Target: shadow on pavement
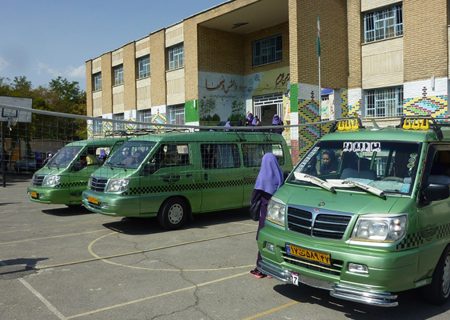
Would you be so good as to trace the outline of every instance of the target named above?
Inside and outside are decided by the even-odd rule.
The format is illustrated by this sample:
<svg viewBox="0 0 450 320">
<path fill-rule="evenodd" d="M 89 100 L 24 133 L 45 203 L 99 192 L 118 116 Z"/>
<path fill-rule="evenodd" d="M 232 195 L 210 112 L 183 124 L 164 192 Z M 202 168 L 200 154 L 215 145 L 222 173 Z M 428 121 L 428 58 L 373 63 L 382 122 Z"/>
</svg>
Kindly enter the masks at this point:
<svg viewBox="0 0 450 320">
<path fill-rule="evenodd" d="M 338 299 L 330 296 L 329 291 L 310 287 L 303 285 L 297 286 L 286 284 L 275 285 L 274 290 L 288 298 L 303 304 L 314 304 L 341 312 L 349 319 L 361 320 L 374 319 L 427 319 L 445 312 L 450 309 L 450 300 L 444 306 L 436 306 L 426 303 L 421 296 L 419 290 L 412 290 L 401 293 L 398 298 L 399 306 L 386 308 L 366 305 Z"/>
<path fill-rule="evenodd" d="M 0 279 L 15 279 L 20 278 L 33 273 L 37 272 L 36 265 L 39 261 L 46 260 L 49 258 L 15 258 L 17 259 L 12 259 L 0 261 Z"/>
<path fill-rule="evenodd" d="M 214 225 L 236 222 L 242 222 L 255 223 L 249 218 L 248 209 L 240 209 L 238 210 L 230 210 L 221 212 L 207 213 L 194 216 L 194 220 L 187 221 L 186 225 L 181 229 L 190 229 L 195 228 L 199 229 Z M 132 235 L 138 235 L 163 232 L 171 232 L 164 229 L 159 225 L 157 218 L 122 218 L 122 220 L 103 224 L 106 228 L 122 233 Z"/>
<path fill-rule="evenodd" d="M 81 206 L 72 206 L 68 207 L 57 208 L 47 209 L 43 209 L 42 212 L 49 215 L 58 216 L 69 216 L 80 215 L 91 214 L 93 213 Z"/>
</svg>

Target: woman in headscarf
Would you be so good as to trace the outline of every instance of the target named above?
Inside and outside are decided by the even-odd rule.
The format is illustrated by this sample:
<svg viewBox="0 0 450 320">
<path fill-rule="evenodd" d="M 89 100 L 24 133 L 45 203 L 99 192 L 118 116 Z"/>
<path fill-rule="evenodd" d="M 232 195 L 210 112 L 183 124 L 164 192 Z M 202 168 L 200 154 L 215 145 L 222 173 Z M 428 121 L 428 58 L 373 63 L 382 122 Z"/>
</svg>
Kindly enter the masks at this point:
<svg viewBox="0 0 450 320">
<path fill-rule="evenodd" d="M 245 124 L 247 126 L 251 126 L 254 118 L 253 114 L 250 112 L 248 112 L 246 117 Z"/>
<path fill-rule="evenodd" d="M 268 202 L 272 196 L 284 182 L 283 172 L 280 167 L 277 159 L 273 153 L 265 153 L 262 159 L 260 170 L 256 180 L 255 186 L 252 195 L 251 203 L 258 201 L 260 198 L 261 203 L 258 227 L 257 232 L 256 239 L 257 241 L 260 229 L 264 227 L 265 220 L 267 213 Z M 258 278 L 264 278 L 266 275 L 262 273 L 256 268 L 249 272 Z M 258 252 L 256 267 L 261 259 L 260 253 Z"/>
<path fill-rule="evenodd" d="M 321 175 L 326 174 L 328 174 L 336 172 L 337 168 L 337 166 L 335 154 L 332 150 L 324 150 L 322 153 L 321 159 L 320 172 Z"/>
<path fill-rule="evenodd" d="M 280 126 L 280 128 L 276 128 L 272 131 L 280 134 L 283 132 L 284 128 L 281 126 L 283 126 L 283 122 L 280 118 L 278 114 L 273 115 L 272 124 L 274 126 Z"/>
</svg>

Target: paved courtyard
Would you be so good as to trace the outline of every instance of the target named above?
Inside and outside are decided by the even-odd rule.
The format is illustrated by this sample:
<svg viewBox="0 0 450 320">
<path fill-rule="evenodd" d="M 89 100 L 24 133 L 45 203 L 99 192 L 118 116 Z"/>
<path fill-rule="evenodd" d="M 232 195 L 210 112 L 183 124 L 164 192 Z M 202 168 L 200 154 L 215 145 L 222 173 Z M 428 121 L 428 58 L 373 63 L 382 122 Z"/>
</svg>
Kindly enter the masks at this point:
<svg viewBox="0 0 450 320">
<path fill-rule="evenodd" d="M 0 320 L 90 319 L 264 319 L 450 319 L 450 303 L 440 308 L 425 304 L 415 290 L 400 295 L 400 307 L 392 309 L 376 308 L 333 299 L 326 291 L 305 287 L 299 288 L 281 283 L 273 279 L 255 279 L 249 273 L 256 260 L 256 222 L 250 220 L 246 211 L 224 212 L 200 216 L 181 230 L 167 232 L 161 229 L 155 220 L 113 218 L 91 213 L 82 208 L 71 209 L 58 205 L 41 205 L 28 201 L 25 190 L 30 181 L 25 177 L 13 177 L 8 180 L 7 188 L 0 188 L 0 304 Z"/>
</svg>

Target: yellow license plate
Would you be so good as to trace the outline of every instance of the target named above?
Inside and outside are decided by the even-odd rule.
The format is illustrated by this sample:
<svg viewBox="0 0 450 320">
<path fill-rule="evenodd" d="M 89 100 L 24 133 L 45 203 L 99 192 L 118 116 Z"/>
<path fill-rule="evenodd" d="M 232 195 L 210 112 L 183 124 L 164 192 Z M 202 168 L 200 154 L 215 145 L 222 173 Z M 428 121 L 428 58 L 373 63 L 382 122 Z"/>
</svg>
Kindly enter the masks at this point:
<svg viewBox="0 0 450 320">
<path fill-rule="evenodd" d="M 330 254 L 325 253 L 307 249 L 290 244 L 286 244 L 286 250 L 288 254 L 297 257 L 307 260 L 312 261 L 318 262 L 325 265 L 331 265 L 331 259 Z"/>
<path fill-rule="evenodd" d="M 31 198 L 36 199 L 38 198 L 38 193 L 36 192 L 30 192 L 30 194 Z"/>
<path fill-rule="evenodd" d="M 98 205 L 100 204 L 100 201 L 97 199 L 93 197 L 88 197 L 88 202 L 93 204 Z"/>
</svg>

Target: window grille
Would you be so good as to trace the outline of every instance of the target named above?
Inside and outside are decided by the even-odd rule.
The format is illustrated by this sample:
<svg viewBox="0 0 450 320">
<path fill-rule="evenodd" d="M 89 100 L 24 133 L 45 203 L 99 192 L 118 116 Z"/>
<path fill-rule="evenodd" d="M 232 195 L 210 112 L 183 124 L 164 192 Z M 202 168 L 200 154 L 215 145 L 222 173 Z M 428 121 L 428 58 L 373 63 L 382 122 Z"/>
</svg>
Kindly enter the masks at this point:
<svg viewBox="0 0 450 320">
<path fill-rule="evenodd" d="M 253 66 L 257 66 L 280 61 L 282 60 L 282 36 L 280 35 L 270 37 L 254 41 L 253 44 Z"/>
<path fill-rule="evenodd" d="M 119 85 L 123 84 L 124 81 L 123 76 L 123 65 L 119 65 L 113 68 L 113 70 L 114 81 L 113 85 Z"/>
<path fill-rule="evenodd" d="M 261 166 L 262 156 L 263 158 L 264 154 L 269 152 L 275 155 L 280 165 L 284 165 L 284 158 L 282 146 L 279 144 L 266 144 L 242 144 L 243 162 L 245 167 L 257 167 Z"/>
<path fill-rule="evenodd" d="M 237 145 L 233 144 L 201 144 L 201 150 L 202 164 L 203 168 L 208 169 L 216 169 L 237 168 L 240 166 L 240 162 L 238 149 Z"/>
<path fill-rule="evenodd" d="M 397 117 L 403 115 L 403 87 L 393 87 L 391 88 L 386 88 L 367 90 L 365 92 L 365 108 L 367 117 Z"/>
<path fill-rule="evenodd" d="M 184 66 L 184 48 L 183 44 L 179 44 L 171 47 L 167 49 L 168 55 L 168 70 L 173 70 L 181 68 Z"/>
<path fill-rule="evenodd" d="M 93 87 L 93 91 L 98 91 L 102 90 L 102 77 L 100 71 L 99 73 L 93 74 L 93 81 L 92 79 Z"/>
<path fill-rule="evenodd" d="M 178 105 L 176 106 L 169 106 L 167 107 L 168 121 L 169 124 L 182 124 L 186 123 L 184 118 L 185 114 L 184 105 Z"/>
<path fill-rule="evenodd" d="M 137 65 L 138 69 L 137 71 L 138 79 L 142 79 L 150 76 L 150 57 L 151 56 L 147 55 L 137 59 Z"/>
<path fill-rule="evenodd" d="M 151 121 L 151 110 L 141 110 L 137 112 L 137 121 L 140 122 L 150 123 Z M 143 125 L 140 125 L 141 128 L 145 128 L 148 126 Z"/>
<path fill-rule="evenodd" d="M 364 39 L 365 43 L 395 37 L 403 34 L 402 4 L 378 11 L 369 12 L 364 15 Z"/>
</svg>

